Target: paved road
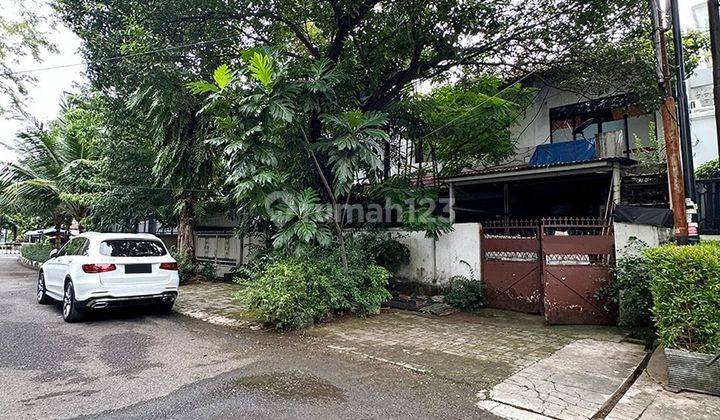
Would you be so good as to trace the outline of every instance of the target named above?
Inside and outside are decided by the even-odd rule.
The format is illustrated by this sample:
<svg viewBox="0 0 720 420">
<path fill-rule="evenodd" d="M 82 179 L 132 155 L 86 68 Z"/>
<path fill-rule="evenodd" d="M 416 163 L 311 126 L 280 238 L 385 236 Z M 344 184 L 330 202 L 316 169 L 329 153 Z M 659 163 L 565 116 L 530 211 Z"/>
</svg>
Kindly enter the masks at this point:
<svg viewBox="0 0 720 420">
<path fill-rule="evenodd" d="M 337 353 L 300 335 L 242 331 L 213 326 L 175 314 L 164 316 L 136 311 L 98 315 L 81 324 L 64 324 L 58 305 L 37 305 L 34 294 L 36 272 L 20 267 L 13 256 L 0 255 L 0 418 L 61 418 L 84 417 L 121 418 L 379 418 L 484 418 L 490 416 L 474 407 L 476 388 L 411 372 L 382 363 Z"/>
</svg>

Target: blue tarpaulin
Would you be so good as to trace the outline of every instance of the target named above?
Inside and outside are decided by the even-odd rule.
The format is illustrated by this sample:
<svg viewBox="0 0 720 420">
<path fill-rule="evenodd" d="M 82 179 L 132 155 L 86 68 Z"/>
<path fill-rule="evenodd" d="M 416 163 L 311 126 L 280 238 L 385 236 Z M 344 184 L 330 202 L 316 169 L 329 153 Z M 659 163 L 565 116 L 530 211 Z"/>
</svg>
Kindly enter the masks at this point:
<svg viewBox="0 0 720 420">
<path fill-rule="evenodd" d="M 542 166 L 573 162 L 593 160 L 596 159 L 595 143 L 594 139 L 584 139 L 572 141 L 548 144 L 538 145 L 532 157 L 529 162 L 529 166 Z"/>
</svg>

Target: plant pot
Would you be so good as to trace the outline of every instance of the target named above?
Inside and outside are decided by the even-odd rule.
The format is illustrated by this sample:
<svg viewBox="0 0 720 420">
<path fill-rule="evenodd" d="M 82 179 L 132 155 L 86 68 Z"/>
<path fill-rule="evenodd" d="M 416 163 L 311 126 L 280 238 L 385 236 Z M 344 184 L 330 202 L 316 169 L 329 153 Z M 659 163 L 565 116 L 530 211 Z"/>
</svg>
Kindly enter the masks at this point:
<svg viewBox="0 0 720 420">
<path fill-rule="evenodd" d="M 672 349 L 664 349 L 668 367 L 668 386 L 671 388 L 694 391 L 714 395 L 720 396 L 720 360 L 716 361 L 708 366 L 708 364 L 714 357 L 714 355 L 688 351 Z"/>
</svg>

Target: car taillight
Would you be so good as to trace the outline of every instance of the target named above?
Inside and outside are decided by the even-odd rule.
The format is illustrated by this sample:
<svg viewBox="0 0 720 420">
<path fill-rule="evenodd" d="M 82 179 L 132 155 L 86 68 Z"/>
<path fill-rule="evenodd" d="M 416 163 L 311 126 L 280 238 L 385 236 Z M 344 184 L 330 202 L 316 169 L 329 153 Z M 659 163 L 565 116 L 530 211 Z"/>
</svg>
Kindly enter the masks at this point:
<svg viewBox="0 0 720 420">
<path fill-rule="evenodd" d="M 116 270 L 115 264 L 85 264 L 81 266 L 85 273 L 99 273 L 108 272 Z"/>
<path fill-rule="evenodd" d="M 176 262 L 166 262 L 160 264 L 160 269 L 177 271 L 178 267 Z"/>
</svg>

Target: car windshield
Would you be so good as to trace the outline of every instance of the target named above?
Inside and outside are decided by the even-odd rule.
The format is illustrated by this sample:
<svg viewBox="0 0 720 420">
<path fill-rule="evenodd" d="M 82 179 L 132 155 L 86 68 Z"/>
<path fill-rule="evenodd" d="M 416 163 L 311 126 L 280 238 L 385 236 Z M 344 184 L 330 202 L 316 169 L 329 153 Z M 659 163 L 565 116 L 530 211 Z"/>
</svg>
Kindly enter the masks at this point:
<svg viewBox="0 0 720 420">
<path fill-rule="evenodd" d="M 149 240 L 119 239 L 117 240 L 107 240 L 100 243 L 100 254 L 105 256 L 122 257 L 162 256 L 166 255 L 167 251 L 161 242 Z"/>
</svg>

